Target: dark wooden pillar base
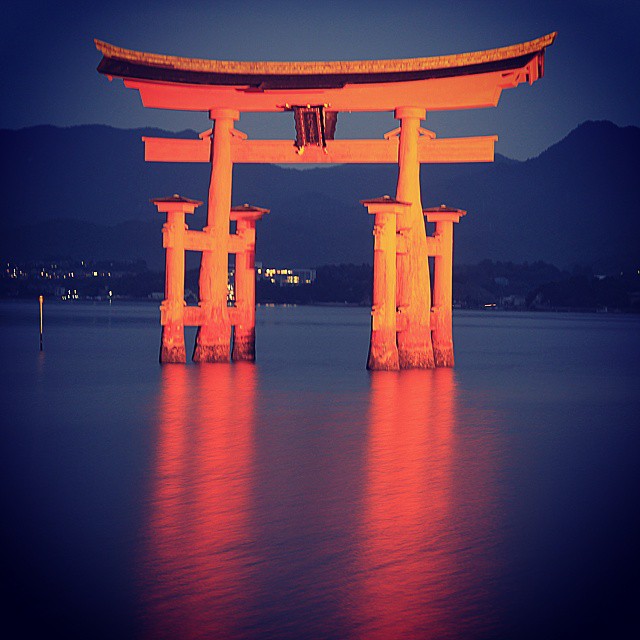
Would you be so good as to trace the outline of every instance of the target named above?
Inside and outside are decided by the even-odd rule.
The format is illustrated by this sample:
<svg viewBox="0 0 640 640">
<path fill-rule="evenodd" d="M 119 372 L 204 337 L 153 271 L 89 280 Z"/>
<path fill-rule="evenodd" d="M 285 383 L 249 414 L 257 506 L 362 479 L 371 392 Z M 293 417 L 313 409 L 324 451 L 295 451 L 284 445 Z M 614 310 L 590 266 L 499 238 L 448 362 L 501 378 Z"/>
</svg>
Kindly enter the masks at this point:
<svg viewBox="0 0 640 640">
<path fill-rule="evenodd" d="M 367 370 L 380 370 L 387 371 L 399 369 L 399 363 L 398 352 L 395 340 L 395 330 L 376 330 L 372 331 L 367 366 Z"/>
<path fill-rule="evenodd" d="M 161 364 L 170 363 L 186 363 L 186 351 L 184 337 L 184 329 L 183 325 L 166 325 L 162 327 L 161 340 L 161 346 L 159 360 Z"/>
<path fill-rule="evenodd" d="M 205 328 L 199 327 L 196 339 L 196 344 L 192 358 L 193 361 L 199 363 L 205 363 L 230 362 L 230 343 L 227 338 L 224 342 L 220 341 L 214 342 L 214 340 L 205 340 L 203 335 Z M 224 332 L 217 332 L 218 334 L 222 333 L 226 336 L 228 332 L 225 328 Z"/>
<path fill-rule="evenodd" d="M 232 356 L 232 361 L 255 361 L 255 329 L 239 331 L 237 325 L 234 334 L 234 338 Z"/>
<path fill-rule="evenodd" d="M 454 367 L 454 356 L 453 345 L 442 345 L 434 344 L 433 348 L 435 364 L 436 367 Z"/>
<path fill-rule="evenodd" d="M 186 350 L 184 346 L 177 346 L 169 347 L 163 344 L 160 353 L 160 363 L 163 364 L 178 363 L 182 364 L 186 363 Z"/>
<path fill-rule="evenodd" d="M 434 353 L 430 338 L 426 339 L 415 338 L 413 335 L 411 341 L 405 340 L 399 341 L 398 348 L 399 364 L 401 369 L 430 369 L 435 367 Z"/>
</svg>

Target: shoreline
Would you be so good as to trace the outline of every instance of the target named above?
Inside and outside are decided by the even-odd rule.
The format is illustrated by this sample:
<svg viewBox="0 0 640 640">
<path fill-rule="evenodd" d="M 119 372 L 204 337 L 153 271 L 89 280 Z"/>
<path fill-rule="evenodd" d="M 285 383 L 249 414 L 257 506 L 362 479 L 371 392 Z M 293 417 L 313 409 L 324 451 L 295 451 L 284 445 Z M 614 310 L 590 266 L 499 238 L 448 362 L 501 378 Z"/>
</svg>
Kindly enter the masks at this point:
<svg viewBox="0 0 640 640">
<path fill-rule="evenodd" d="M 622 308 L 570 307 L 560 306 L 545 308 L 538 307 L 532 308 L 520 308 L 495 306 L 487 307 L 467 307 L 453 306 L 453 313 L 460 311 L 468 311 L 481 312 L 489 314 L 498 312 L 519 313 L 555 313 L 559 314 L 570 313 L 608 315 L 640 315 L 640 311 L 632 308 Z M 69 300 L 45 296 L 45 303 L 60 305 L 82 304 L 103 305 L 107 306 L 116 303 L 133 303 L 159 306 L 160 300 L 146 298 L 128 297 L 114 297 L 110 300 L 103 298 L 81 298 Z M 348 308 L 370 308 L 370 304 L 362 304 L 337 301 L 333 302 L 311 302 L 307 303 L 291 302 L 258 302 L 255 307 L 303 307 Z M 22 302 L 37 305 L 38 297 L 6 297 L 0 299 L 0 303 Z M 198 306 L 192 304 L 188 306 Z"/>
</svg>

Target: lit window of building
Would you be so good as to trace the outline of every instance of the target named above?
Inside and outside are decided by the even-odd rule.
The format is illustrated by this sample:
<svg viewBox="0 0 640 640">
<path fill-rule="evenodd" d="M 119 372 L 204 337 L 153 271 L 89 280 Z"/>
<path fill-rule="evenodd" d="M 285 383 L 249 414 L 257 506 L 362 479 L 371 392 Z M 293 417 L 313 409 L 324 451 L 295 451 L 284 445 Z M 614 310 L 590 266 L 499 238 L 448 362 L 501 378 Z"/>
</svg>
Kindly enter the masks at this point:
<svg viewBox="0 0 640 640">
<path fill-rule="evenodd" d="M 256 275 L 258 280 L 266 280 L 272 283 L 281 286 L 298 286 L 302 284 L 308 285 L 313 283 L 316 278 L 316 270 L 312 269 L 299 269 L 279 268 L 265 267 L 260 263 L 256 263 Z"/>
</svg>

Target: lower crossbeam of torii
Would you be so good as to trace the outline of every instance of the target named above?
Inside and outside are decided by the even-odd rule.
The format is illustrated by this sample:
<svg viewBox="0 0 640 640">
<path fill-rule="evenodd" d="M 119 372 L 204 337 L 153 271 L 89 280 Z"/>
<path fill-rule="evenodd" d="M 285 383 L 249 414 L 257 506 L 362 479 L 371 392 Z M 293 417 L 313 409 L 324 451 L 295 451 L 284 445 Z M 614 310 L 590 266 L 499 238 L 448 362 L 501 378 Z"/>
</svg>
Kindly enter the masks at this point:
<svg viewBox="0 0 640 640">
<path fill-rule="evenodd" d="M 525 82 L 532 83 L 543 75 L 545 49 L 554 41 L 555 33 L 527 43 L 480 52 L 418 59 L 340 62 L 237 62 L 181 58 L 133 51 L 96 41 L 103 58 L 97 70 L 110 78 L 123 77 L 126 86 L 140 91 L 144 106 L 208 112 L 213 127 L 194 140 L 145 137 L 145 160 L 164 162 L 207 162 L 211 166 L 206 225 L 202 231 L 188 230 L 184 216 L 203 203 L 178 195 L 153 200 L 159 211 L 168 215 L 162 232 L 166 254 L 165 298 L 161 306 L 161 363 L 186 362 L 184 326 L 198 326 L 193 356 L 195 362 L 253 361 L 255 357 L 255 223 L 269 210 L 249 205 L 232 207 L 232 176 L 234 163 L 398 163 L 398 179 L 395 197 L 383 196 L 360 201 L 374 217 L 374 274 L 371 337 L 367 368 L 374 370 L 445 367 L 454 365 L 452 330 L 452 280 L 453 226 L 466 212 L 445 206 L 423 209 L 420 188 L 420 171 L 422 163 L 493 162 L 496 136 L 442 139 L 420 126 L 428 111 L 496 106 L 502 90 Z M 334 138 L 339 111 L 393 111 L 400 127 L 376 140 L 338 140 Z M 296 140 L 252 140 L 235 126 L 243 112 L 273 112 L 292 111 L 295 120 Z M 187 306 L 184 299 L 185 251 L 201 251 L 198 306 Z M 235 306 L 228 307 L 228 254 L 235 254 Z M 434 257 L 434 291 L 430 286 L 429 257 Z M 428 237 L 423 217 L 435 224 L 435 234 Z M 230 221 L 236 221 L 236 233 L 230 233 Z"/>
</svg>

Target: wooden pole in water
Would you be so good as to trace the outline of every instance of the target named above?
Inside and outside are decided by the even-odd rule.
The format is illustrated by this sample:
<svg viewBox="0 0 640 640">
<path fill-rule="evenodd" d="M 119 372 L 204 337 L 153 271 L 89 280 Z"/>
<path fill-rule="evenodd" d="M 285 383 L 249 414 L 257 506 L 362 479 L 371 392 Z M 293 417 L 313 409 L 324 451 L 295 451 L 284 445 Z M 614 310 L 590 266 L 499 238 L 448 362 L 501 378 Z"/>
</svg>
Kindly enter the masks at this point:
<svg viewBox="0 0 640 640">
<path fill-rule="evenodd" d="M 40 351 L 43 351 L 43 302 L 44 298 L 43 295 L 39 295 L 39 320 L 40 334 L 39 339 Z"/>
<path fill-rule="evenodd" d="M 370 345 L 367 366 L 368 370 L 399 370 L 399 359 L 396 341 L 397 318 L 396 305 L 396 265 L 397 247 L 396 218 L 411 208 L 411 203 L 401 202 L 388 196 L 360 201 L 375 218 L 373 233 L 374 237 L 373 280 Z"/>
<path fill-rule="evenodd" d="M 435 236 L 431 237 L 435 250 L 432 335 L 432 340 L 436 367 L 454 367 L 454 357 L 452 327 L 452 276 L 453 254 L 453 224 L 459 222 L 460 218 L 466 214 L 464 210 L 450 208 L 443 204 L 439 207 L 424 210 L 428 222 L 436 223 Z"/>
<path fill-rule="evenodd" d="M 177 194 L 167 198 L 157 198 L 150 201 L 156 205 L 159 212 L 166 213 L 166 222 L 163 227 L 163 245 L 165 249 L 165 297 L 160 307 L 162 331 L 159 363 L 186 363 L 184 330 L 184 313 L 185 309 L 184 290 L 185 266 L 185 243 L 188 230 L 185 221 L 185 214 L 193 214 L 195 210 L 203 202 L 183 197 Z"/>
<path fill-rule="evenodd" d="M 209 117 L 215 121 L 211 146 L 211 169 L 208 199 L 207 224 L 203 230 L 210 239 L 207 249 L 202 252 L 199 280 L 199 295 L 203 318 L 197 332 L 195 346 L 192 358 L 194 362 L 230 362 L 230 342 L 231 328 L 227 307 L 228 277 L 229 218 L 231 206 L 233 164 L 232 153 L 233 123 L 240 118 L 238 111 L 228 109 L 212 109 Z"/>
<path fill-rule="evenodd" d="M 396 305 L 403 319 L 397 331 L 397 342 L 400 369 L 423 368 L 435 367 L 431 337 L 430 316 L 431 300 L 429 269 L 427 250 L 426 231 L 423 218 L 420 189 L 420 158 L 418 150 L 420 138 L 426 130 L 421 130 L 420 121 L 426 117 L 425 109 L 405 106 L 395 109 L 395 117 L 400 120 L 398 155 L 398 175 L 396 199 L 412 205 L 398 215 L 396 231 L 402 242 L 397 254 L 397 276 Z"/>
<path fill-rule="evenodd" d="M 242 244 L 236 252 L 235 267 L 235 295 L 237 315 L 234 330 L 234 338 L 232 354 L 232 361 L 255 361 L 255 256 L 256 222 L 270 210 L 246 205 L 231 208 L 230 219 L 237 221 L 236 236 L 241 240 Z"/>
</svg>

